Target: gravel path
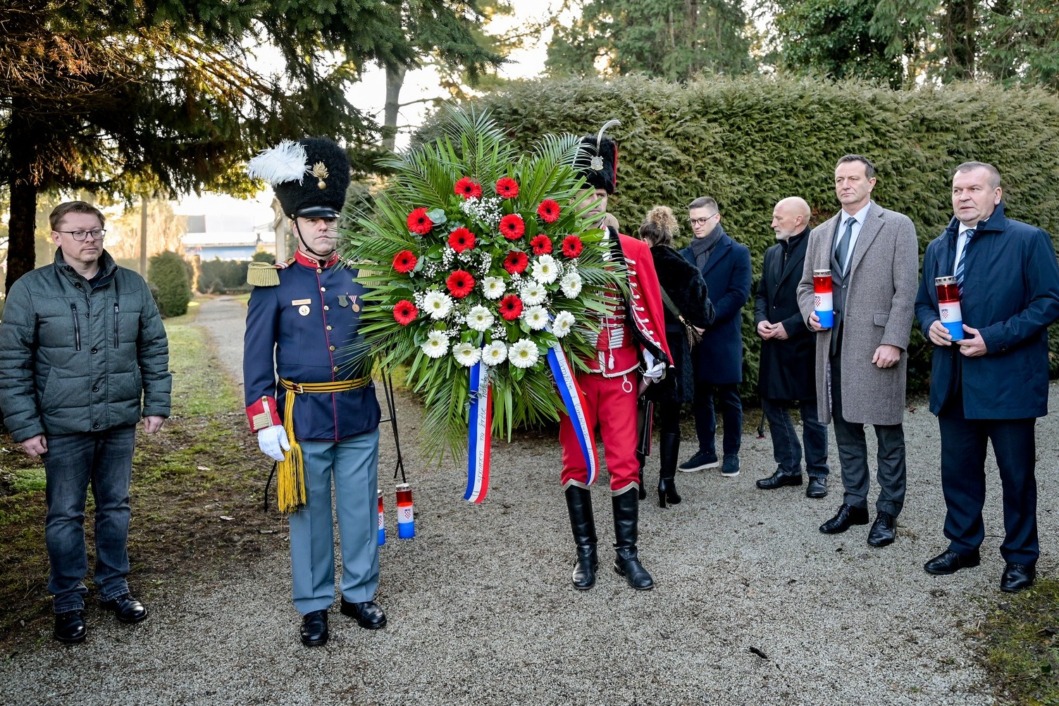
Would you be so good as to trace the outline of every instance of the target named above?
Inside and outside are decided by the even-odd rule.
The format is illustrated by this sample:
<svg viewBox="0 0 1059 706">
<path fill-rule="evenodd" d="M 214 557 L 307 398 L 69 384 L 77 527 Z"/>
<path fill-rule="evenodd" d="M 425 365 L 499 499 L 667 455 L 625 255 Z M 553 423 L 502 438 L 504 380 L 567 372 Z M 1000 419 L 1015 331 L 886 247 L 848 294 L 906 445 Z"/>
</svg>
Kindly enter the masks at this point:
<svg viewBox="0 0 1059 706">
<path fill-rule="evenodd" d="M 895 545 L 878 551 L 865 545 L 866 526 L 832 538 L 815 529 L 841 502 L 837 473 L 826 501 L 808 500 L 799 488 L 759 492 L 753 482 L 773 470 L 770 441 L 745 434 L 740 477 L 728 480 L 715 473 L 677 475 L 685 503 L 664 511 L 649 501 L 642 504 L 640 555 L 658 583 L 654 592 L 634 593 L 608 567 L 612 558 L 609 496 L 603 483 L 594 489 L 603 563 L 596 588 L 580 594 L 568 586 L 573 549 L 558 479 L 560 452 L 555 439 L 522 434 L 510 443 L 494 442 L 492 491 L 481 507 L 462 502 L 463 472 L 452 463 L 438 471 L 422 470 L 414 447 L 419 415 L 413 402 L 399 401 L 406 464 L 415 492 L 418 537 L 411 541 L 397 541 L 392 490 L 387 498 L 389 541 L 383 549 L 380 600 L 390 619 L 385 631 L 365 632 L 333 609 L 331 642 L 323 649 L 305 650 L 297 640 L 298 616 L 290 605 L 289 558 L 281 551 L 230 576 L 151 602 L 152 617 L 138 626 L 120 626 L 92 607 L 88 642 L 74 648 L 59 646 L 42 630 L 38 643 L 0 663 L 4 702 L 15 704 L 568 704 L 846 704 L 986 704 L 994 702 L 966 635 L 999 600 L 1001 518 L 995 467 L 991 479 L 982 567 L 939 579 L 923 573 L 921 563 L 944 547 L 936 419 L 923 407 L 910 408 L 905 424 L 910 462 L 908 498 Z M 1042 575 L 1055 568 L 1057 424 L 1053 416 L 1038 424 Z M 204 303 L 198 320 L 211 334 L 221 362 L 238 373 L 244 306 L 223 298 Z M 382 487 L 389 488 L 394 459 L 392 439 L 383 433 Z M 656 458 L 648 475 L 656 480 Z"/>
</svg>

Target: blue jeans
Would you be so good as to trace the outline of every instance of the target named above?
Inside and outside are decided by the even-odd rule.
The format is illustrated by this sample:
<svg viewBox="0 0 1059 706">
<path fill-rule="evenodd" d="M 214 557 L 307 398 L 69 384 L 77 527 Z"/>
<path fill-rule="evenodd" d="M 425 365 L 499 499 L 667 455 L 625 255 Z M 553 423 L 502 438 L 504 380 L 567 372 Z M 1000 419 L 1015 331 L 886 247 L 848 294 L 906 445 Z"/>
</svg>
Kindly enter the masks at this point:
<svg viewBox="0 0 1059 706">
<path fill-rule="evenodd" d="M 47 510 L 45 534 L 50 564 L 49 591 L 54 597 L 53 609 L 57 613 L 83 609 L 87 590 L 83 582 L 87 572 L 87 556 L 83 523 L 88 487 L 91 486 L 95 503 L 95 528 L 96 562 L 94 576 L 101 601 L 111 600 L 128 592 L 126 579 L 129 569 L 127 543 L 130 519 L 129 492 L 136 426 L 128 425 L 104 431 L 47 436 L 48 451 L 43 457 L 46 474 L 46 496 Z"/>
<path fill-rule="evenodd" d="M 775 460 L 781 473 L 785 475 L 801 476 L 802 448 L 799 444 L 797 434 L 789 411 L 792 406 L 797 405 L 801 414 L 803 430 L 802 439 L 804 446 L 805 464 L 808 476 L 812 478 L 826 478 L 829 472 L 827 461 L 828 447 L 827 425 L 818 422 L 816 399 L 793 402 L 761 398 L 762 410 L 768 422 L 772 439 Z"/>
<path fill-rule="evenodd" d="M 737 455 L 741 447 L 742 425 L 742 408 L 737 384 L 725 385 L 712 385 L 696 381 L 693 406 L 696 430 L 700 452 L 715 453 L 716 418 L 714 408 L 714 395 L 716 395 L 723 422 L 723 437 L 722 446 L 724 455 Z"/>
</svg>

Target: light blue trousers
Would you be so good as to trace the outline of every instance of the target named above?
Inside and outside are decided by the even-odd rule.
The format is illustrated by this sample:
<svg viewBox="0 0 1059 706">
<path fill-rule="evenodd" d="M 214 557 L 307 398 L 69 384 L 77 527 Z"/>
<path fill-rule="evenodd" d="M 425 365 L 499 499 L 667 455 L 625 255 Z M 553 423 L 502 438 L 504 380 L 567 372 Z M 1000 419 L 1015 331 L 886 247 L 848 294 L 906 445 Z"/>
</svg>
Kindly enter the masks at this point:
<svg viewBox="0 0 1059 706">
<path fill-rule="evenodd" d="M 331 607 L 335 597 L 333 520 L 331 487 L 333 479 L 340 537 L 342 566 L 341 593 L 348 602 L 366 602 L 374 599 L 379 580 L 379 560 L 377 538 L 378 434 L 378 429 L 338 442 L 300 441 L 305 468 L 307 505 L 289 517 L 294 606 L 302 615 Z"/>
</svg>

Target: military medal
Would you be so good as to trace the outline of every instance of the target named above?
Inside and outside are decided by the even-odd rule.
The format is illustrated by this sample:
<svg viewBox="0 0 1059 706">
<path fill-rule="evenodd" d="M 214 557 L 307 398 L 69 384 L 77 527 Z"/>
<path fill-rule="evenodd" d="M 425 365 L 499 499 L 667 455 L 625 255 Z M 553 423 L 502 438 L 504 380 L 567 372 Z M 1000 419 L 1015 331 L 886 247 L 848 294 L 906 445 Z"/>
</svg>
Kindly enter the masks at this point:
<svg viewBox="0 0 1059 706">
<path fill-rule="evenodd" d="M 343 294 L 338 296 L 339 305 L 344 308 L 349 307 L 349 300 L 347 295 Z"/>
</svg>

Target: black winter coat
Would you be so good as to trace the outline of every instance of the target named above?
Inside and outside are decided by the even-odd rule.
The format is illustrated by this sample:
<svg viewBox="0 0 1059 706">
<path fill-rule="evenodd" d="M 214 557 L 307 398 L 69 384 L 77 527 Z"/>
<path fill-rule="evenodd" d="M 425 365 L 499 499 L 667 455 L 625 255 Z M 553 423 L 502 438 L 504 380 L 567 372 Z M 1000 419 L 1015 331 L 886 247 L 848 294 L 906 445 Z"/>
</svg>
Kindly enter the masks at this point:
<svg viewBox="0 0 1059 706">
<path fill-rule="evenodd" d="M 788 335 L 788 340 L 771 339 L 762 341 L 759 375 L 759 390 L 762 398 L 789 401 L 815 399 L 815 338 L 802 319 L 798 304 L 797 289 L 802 276 L 809 231 L 807 227 L 803 232 L 768 248 L 764 256 L 762 277 L 757 288 L 754 311 L 755 328 L 759 322 L 782 323 Z"/>
<path fill-rule="evenodd" d="M 668 246 L 654 246 L 651 250 L 661 287 L 688 323 L 704 329 L 714 322 L 714 309 L 705 283 L 698 269 L 687 261 L 679 252 Z M 668 306 L 664 306 L 667 341 L 672 354 L 674 369 L 670 370 L 662 382 L 649 386 L 647 394 L 650 399 L 659 402 L 690 402 L 694 395 L 694 375 L 690 350 L 684 326 Z"/>
</svg>

